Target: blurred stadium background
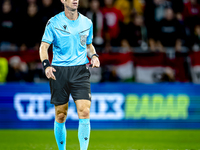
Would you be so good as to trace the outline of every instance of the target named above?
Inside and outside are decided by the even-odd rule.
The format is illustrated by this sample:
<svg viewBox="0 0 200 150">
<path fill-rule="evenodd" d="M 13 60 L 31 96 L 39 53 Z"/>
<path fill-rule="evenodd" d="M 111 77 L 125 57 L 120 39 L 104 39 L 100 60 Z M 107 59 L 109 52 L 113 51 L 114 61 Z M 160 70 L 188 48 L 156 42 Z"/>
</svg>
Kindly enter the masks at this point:
<svg viewBox="0 0 200 150">
<path fill-rule="evenodd" d="M 94 29 L 94 38 L 93 42 L 100 57 L 101 68 L 90 69 L 91 75 L 92 104 L 91 109 L 91 124 L 92 128 L 90 149 L 121 149 L 200 149 L 200 81 L 200 0 L 194 0 L 80 0 L 79 12 L 87 16 L 93 21 Z M 47 21 L 53 16 L 63 10 L 60 0 L 1 0 L 0 25 L 0 149 L 8 150 L 43 149 L 56 149 L 56 144 L 53 135 L 54 110 L 50 102 L 50 88 L 39 59 L 39 45 Z M 78 119 L 75 106 L 70 98 L 67 122 L 68 136 L 68 149 L 78 149 L 77 131 Z M 52 47 L 49 51 L 50 61 L 52 58 Z"/>
</svg>

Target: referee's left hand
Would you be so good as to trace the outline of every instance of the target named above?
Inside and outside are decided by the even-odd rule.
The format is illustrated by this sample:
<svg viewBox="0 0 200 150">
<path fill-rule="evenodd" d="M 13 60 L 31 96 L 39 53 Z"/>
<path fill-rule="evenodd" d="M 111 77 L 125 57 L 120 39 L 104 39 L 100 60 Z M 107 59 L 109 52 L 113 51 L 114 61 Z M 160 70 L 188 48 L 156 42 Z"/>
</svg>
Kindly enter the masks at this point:
<svg viewBox="0 0 200 150">
<path fill-rule="evenodd" d="M 93 56 L 91 60 L 92 68 L 96 67 L 96 68 L 100 67 L 100 62 L 97 56 Z"/>
<path fill-rule="evenodd" d="M 54 74 L 52 73 L 57 71 L 54 69 L 56 68 L 54 68 L 51 66 L 50 66 L 45 69 L 45 73 L 47 78 L 50 79 L 56 80 L 56 78 Z"/>
</svg>

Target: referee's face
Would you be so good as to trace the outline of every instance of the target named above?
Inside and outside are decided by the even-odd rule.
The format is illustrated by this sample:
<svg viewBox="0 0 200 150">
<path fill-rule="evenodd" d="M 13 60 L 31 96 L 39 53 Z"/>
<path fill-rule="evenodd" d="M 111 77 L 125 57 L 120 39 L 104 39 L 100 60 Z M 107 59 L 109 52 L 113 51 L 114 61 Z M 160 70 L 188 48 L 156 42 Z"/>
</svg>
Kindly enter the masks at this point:
<svg viewBox="0 0 200 150">
<path fill-rule="evenodd" d="M 76 10 L 77 10 L 79 4 L 79 0 L 61 0 L 65 7 L 68 7 L 66 8 L 73 10 L 71 11 Z"/>
</svg>

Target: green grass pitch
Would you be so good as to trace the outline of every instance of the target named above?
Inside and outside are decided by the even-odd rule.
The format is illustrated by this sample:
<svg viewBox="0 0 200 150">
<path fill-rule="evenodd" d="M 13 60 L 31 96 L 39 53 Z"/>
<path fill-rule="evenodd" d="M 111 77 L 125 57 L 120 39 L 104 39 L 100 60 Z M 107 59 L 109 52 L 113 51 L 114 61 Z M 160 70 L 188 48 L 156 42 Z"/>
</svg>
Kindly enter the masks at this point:
<svg viewBox="0 0 200 150">
<path fill-rule="evenodd" d="M 90 142 L 88 150 L 134 150 L 138 149 L 143 150 L 162 150 L 166 149 L 175 150 L 200 150 L 200 130 L 92 130 L 90 137 Z M 58 150 L 54 137 L 53 130 L 0 130 L 0 150 Z M 67 130 L 67 150 L 79 150 L 79 146 L 77 134 L 78 134 L 77 130 Z"/>
</svg>

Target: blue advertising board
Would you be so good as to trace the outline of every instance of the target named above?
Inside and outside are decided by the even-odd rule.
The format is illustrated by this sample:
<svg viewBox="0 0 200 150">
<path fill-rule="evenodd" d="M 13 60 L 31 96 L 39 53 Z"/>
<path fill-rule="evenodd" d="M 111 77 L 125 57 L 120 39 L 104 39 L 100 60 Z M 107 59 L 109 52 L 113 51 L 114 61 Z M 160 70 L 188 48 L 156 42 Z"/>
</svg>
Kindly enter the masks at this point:
<svg viewBox="0 0 200 150">
<path fill-rule="evenodd" d="M 92 95 L 91 114 L 90 113 L 91 120 L 91 125 L 92 129 L 200 129 L 200 85 L 198 85 L 187 83 L 175 83 L 171 84 L 167 83 L 157 84 L 147 84 L 125 83 L 101 83 L 97 84 L 91 84 Z M 12 83 L 8 84 L 4 84 L 0 85 L 0 129 L 44 129 L 53 128 L 54 116 L 55 118 L 54 106 L 50 102 L 50 89 L 48 83 L 41 84 L 25 83 Z M 66 123 L 66 127 L 69 129 L 77 129 L 78 125 L 78 118 L 75 105 L 71 97 L 69 103 L 68 115 Z"/>
</svg>

